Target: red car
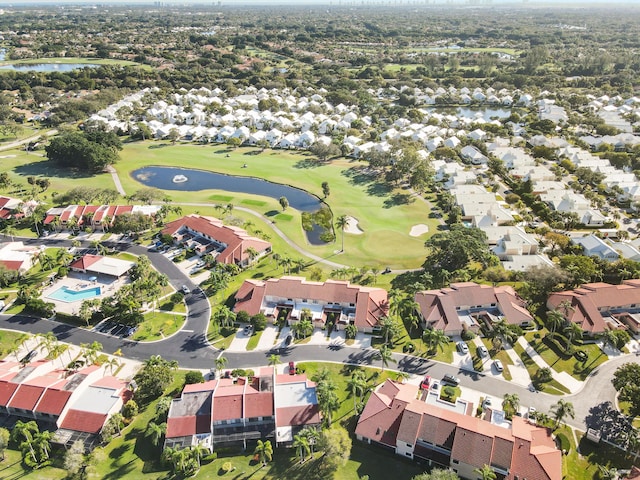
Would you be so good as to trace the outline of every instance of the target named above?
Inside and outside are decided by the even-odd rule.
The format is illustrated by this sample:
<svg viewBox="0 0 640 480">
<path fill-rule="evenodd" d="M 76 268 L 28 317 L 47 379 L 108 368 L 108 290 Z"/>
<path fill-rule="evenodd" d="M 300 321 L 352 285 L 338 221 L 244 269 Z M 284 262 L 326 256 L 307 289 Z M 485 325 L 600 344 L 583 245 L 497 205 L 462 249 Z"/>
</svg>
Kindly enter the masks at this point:
<svg viewBox="0 0 640 480">
<path fill-rule="evenodd" d="M 290 361 L 289 364 L 289 373 L 290 375 L 294 375 L 296 372 L 295 363 L 292 361 Z"/>
<path fill-rule="evenodd" d="M 431 377 L 428 375 L 426 375 L 421 384 L 421 388 L 425 390 L 429 389 L 431 382 Z"/>
</svg>

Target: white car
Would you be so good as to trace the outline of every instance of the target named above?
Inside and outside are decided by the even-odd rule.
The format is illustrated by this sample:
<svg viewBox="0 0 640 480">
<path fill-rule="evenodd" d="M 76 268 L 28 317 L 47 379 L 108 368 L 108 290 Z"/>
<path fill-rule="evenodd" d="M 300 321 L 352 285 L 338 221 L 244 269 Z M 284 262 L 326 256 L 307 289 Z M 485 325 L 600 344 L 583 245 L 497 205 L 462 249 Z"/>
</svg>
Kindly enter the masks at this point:
<svg viewBox="0 0 640 480">
<path fill-rule="evenodd" d="M 495 361 L 494 359 L 493 365 L 498 372 L 502 372 L 504 369 L 502 362 L 498 359 L 496 359 Z"/>
<path fill-rule="evenodd" d="M 191 293 L 191 292 L 188 286 L 187 285 L 183 285 L 181 288 L 181 292 L 182 291 L 184 295 L 187 295 Z"/>
<path fill-rule="evenodd" d="M 487 357 L 489 354 L 487 348 L 483 345 L 482 345 L 478 347 L 478 353 L 481 358 Z"/>
<path fill-rule="evenodd" d="M 468 347 L 466 343 L 462 341 L 459 341 L 457 344 L 457 348 L 461 354 L 467 354 L 469 350 L 468 351 Z"/>
</svg>

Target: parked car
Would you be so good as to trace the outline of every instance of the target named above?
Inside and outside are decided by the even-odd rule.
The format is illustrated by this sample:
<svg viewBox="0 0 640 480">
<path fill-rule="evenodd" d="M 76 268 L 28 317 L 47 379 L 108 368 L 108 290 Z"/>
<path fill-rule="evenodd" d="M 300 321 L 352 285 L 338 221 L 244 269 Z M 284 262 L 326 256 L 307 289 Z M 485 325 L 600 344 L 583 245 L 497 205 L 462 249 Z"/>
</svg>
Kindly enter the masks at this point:
<svg viewBox="0 0 640 480">
<path fill-rule="evenodd" d="M 431 385 L 431 389 L 432 391 L 437 392 L 439 390 L 440 384 L 436 381 L 434 381 Z"/>
<path fill-rule="evenodd" d="M 457 377 L 451 374 L 445 374 L 443 377 L 443 381 L 445 382 L 456 386 L 460 384 L 460 379 Z"/>
<path fill-rule="evenodd" d="M 250 336 L 252 333 L 253 328 L 252 325 L 246 325 L 243 330 L 245 335 L 248 336 Z"/>
<path fill-rule="evenodd" d="M 182 285 L 181 290 L 183 294 L 187 295 L 191 293 L 191 292 L 188 286 L 186 285 Z"/>
<path fill-rule="evenodd" d="M 431 377 L 428 375 L 426 375 L 421 383 L 421 388 L 425 390 L 428 390 L 430 386 L 431 382 Z"/>
<path fill-rule="evenodd" d="M 458 343 L 457 341 L 457 347 L 458 351 L 462 354 L 466 354 L 469 352 L 467 344 L 463 341 L 459 341 Z"/>
<path fill-rule="evenodd" d="M 291 343 L 293 339 L 292 335 L 288 335 L 285 339 L 284 344 L 284 346 L 289 346 Z"/>
<path fill-rule="evenodd" d="M 492 405 L 492 401 L 490 397 L 487 396 L 484 400 L 482 404 L 483 408 L 486 408 L 491 406 Z"/>
<path fill-rule="evenodd" d="M 489 354 L 487 348 L 483 345 L 482 345 L 478 347 L 477 352 L 478 350 L 478 355 L 482 358 L 487 357 Z"/>
<path fill-rule="evenodd" d="M 496 359 L 495 361 L 494 359 L 493 365 L 496 369 L 498 372 L 502 372 L 504 369 L 502 362 L 498 359 Z"/>
<path fill-rule="evenodd" d="M 296 372 L 295 363 L 292 361 L 290 361 L 289 364 L 289 373 L 290 375 L 294 375 Z"/>
</svg>

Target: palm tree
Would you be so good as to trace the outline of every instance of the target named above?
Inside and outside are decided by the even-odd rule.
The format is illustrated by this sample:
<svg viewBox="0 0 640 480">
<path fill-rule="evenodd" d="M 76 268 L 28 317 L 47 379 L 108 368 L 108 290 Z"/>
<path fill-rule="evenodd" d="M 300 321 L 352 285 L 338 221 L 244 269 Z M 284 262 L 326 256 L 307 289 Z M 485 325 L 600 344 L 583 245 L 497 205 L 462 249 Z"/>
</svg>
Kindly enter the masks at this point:
<svg viewBox="0 0 640 480">
<path fill-rule="evenodd" d="M 114 370 L 116 370 L 120 367 L 122 363 L 116 358 L 112 357 L 104 361 L 102 365 L 104 368 L 105 374 L 108 367 L 109 368 L 110 374 L 113 375 Z"/>
<path fill-rule="evenodd" d="M 269 357 L 268 365 L 276 367 L 281 361 L 280 358 L 280 356 L 276 354 L 271 354 Z"/>
<path fill-rule="evenodd" d="M 577 323 L 571 322 L 564 328 L 564 332 L 567 333 L 568 339 L 568 343 L 567 347 L 573 343 L 574 338 L 578 337 L 583 335 L 583 329 Z"/>
<path fill-rule="evenodd" d="M 49 458 L 50 444 L 53 434 L 51 431 L 41 431 L 43 432 L 36 433 L 33 438 L 33 442 L 34 444 L 41 454 L 41 462 Z"/>
<path fill-rule="evenodd" d="M 618 477 L 618 470 L 615 468 L 609 468 L 608 466 L 598 465 L 600 479 L 605 480 L 616 480 Z"/>
<path fill-rule="evenodd" d="M 381 370 L 384 371 L 384 368 L 388 366 L 389 362 L 398 363 L 393 357 L 393 353 L 391 349 L 384 344 L 378 351 L 377 349 L 376 355 L 377 359 L 381 361 Z"/>
<path fill-rule="evenodd" d="M 346 215 L 341 215 L 336 219 L 335 226 L 338 228 L 342 231 L 342 243 L 340 252 L 344 252 L 344 231 L 347 226 L 348 226 L 349 222 L 349 221 Z"/>
<path fill-rule="evenodd" d="M 201 466 L 201 461 L 204 456 L 210 453 L 208 449 L 202 445 L 201 444 L 197 444 L 191 447 L 191 453 L 196 461 L 197 462 L 198 470 Z"/>
<path fill-rule="evenodd" d="M 305 427 L 300 433 L 300 435 L 307 438 L 311 449 L 311 455 L 313 455 L 315 446 L 320 438 L 320 432 L 316 428 L 312 427 Z"/>
<path fill-rule="evenodd" d="M 562 399 L 560 399 L 551 409 L 552 414 L 557 428 L 560 424 L 567 416 L 573 419 L 575 416 L 574 408 L 572 403 Z"/>
<path fill-rule="evenodd" d="M 49 356 L 54 347 L 57 343 L 57 339 L 55 335 L 51 332 L 47 332 L 46 334 L 37 334 L 39 341 L 37 348 L 39 348 L 41 352 L 45 349 L 47 352 L 47 356 Z"/>
<path fill-rule="evenodd" d="M 423 331 L 423 341 L 428 344 L 429 349 L 429 353 L 434 354 L 439 347 L 442 352 L 444 350 L 444 346 L 450 341 L 449 337 L 445 334 L 443 330 L 429 328 Z"/>
<path fill-rule="evenodd" d="M 497 478 L 496 474 L 491 468 L 489 465 L 485 464 L 480 468 L 476 468 L 472 471 L 479 475 L 481 479 L 482 480 L 494 480 Z"/>
<path fill-rule="evenodd" d="M 347 388 L 353 397 L 354 403 L 354 413 L 357 413 L 357 408 L 358 400 L 363 394 L 366 387 L 366 383 L 364 373 L 360 370 L 355 370 L 352 374 L 351 378 L 347 381 Z"/>
<path fill-rule="evenodd" d="M 319 408 L 323 415 L 327 426 L 331 426 L 333 412 L 339 408 L 340 402 L 338 397 L 335 391 L 336 387 L 335 383 L 330 378 L 326 378 L 318 381 L 316 389 Z"/>
<path fill-rule="evenodd" d="M 554 334 L 557 329 L 563 325 L 566 321 L 564 317 L 560 311 L 556 310 L 552 310 L 547 312 L 547 323 L 552 335 Z"/>
<path fill-rule="evenodd" d="M 310 454 L 310 446 L 308 438 L 299 434 L 298 434 L 293 437 L 293 441 L 292 446 L 296 449 L 297 455 L 300 459 L 300 463 L 304 463 L 306 456 Z"/>
<path fill-rule="evenodd" d="M 228 361 L 227 357 L 220 356 L 216 358 L 215 362 L 217 371 L 218 371 L 218 376 L 220 377 L 222 373 L 222 371 L 226 366 L 228 362 Z"/>
<path fill-rule="evenodd" d="M 13 441 L 22 445 L 27 445 L 31 454 L 33 461 L 36 462 L 35 452 L 33 446 L 34 436 L 39 433 L 39 429 L 35 421 L 24 422 L 19 419 L 14 426 L 13 430 L 11 432 L 11 438 Z M 20 442 L 21 438 L 25 441 Z"/>
<path fill-rule="evenodd" d="M 519 396 L 516 394 L 508 394 L 508 393 L 504 395 L 502 405 L 503 408 L 510 416 L 517 412 L 519 405 Z"/>
<path fill-rule="evenodd" d="M 391 343 L 393 343 L 393 338 L 399 334 L 401 329 L 397 322 L 392 318 L 387 316 L 383 316 L 379 321 L 379 325 L 381 326 L 381 332 L 384 338 L 384 343 L 385 345 L 389 344 L 389 340 L 391 339 Z"/>
<path fill-rule="evenodd" d="M 257 442 L 257 445 L 254 451 L 254 454 L 258 455 L 262 466 L 266 466 L 267 462 L 272 460 L 273 453 L 273 449 L 270 440 L 263 441 L 259 439 Z"/>
</svg>

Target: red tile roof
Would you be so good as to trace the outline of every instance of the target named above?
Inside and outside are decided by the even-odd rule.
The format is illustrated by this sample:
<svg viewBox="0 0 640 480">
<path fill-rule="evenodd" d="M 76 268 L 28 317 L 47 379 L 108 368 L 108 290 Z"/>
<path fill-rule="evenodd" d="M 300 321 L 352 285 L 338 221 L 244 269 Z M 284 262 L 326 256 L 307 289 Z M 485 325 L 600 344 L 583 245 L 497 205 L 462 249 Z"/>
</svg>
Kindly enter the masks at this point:
<svg viewBox="0 0 640 480">
<path fill-rule="evenodd" d="M 313 405 L 285 407 L 278 408 L 276 414 L 276 427 L 289 426 L 315 425 L 320 423 L 321 419 L 318 404 Z"/>
<path fill-rule="evenodd" d="M 60 428 L 94 434 L 99 434 L 107 420 L 108 415 L 106 414 L 95 413 L 78 410 L 70 409 L 64 417 Z"/>
<path fill-rule="evenodd" d="M 77 260 L 70 265 L 70 268 L 75 269 L 81 270 L 85 270 L 89 267 L 97 262 L 103 258 L 102 256 L 98 255 L 87 254 Z"/>
<path fill-rule="evenodd" d="M 216 394 L 213 399 L 213 413 L 212 417 L 213 421 L 217 421 L 237 419 L 243 418 L 242 414 L 243 408 L 243 398 L 241 393 L 232 395 L 220 396 Z"/>
<path fill-rule="evenodd" d="M 395 447 L 396 443 L 396 439 L 404 410 L 408 402 L 399 399 L 397 396 L 403 386 L 391 381 L 387 381 L 372 393 L 361 415 L 355 430 L 356 434 L 383 444 Z"/>
<path fill-rule="evenodd" d="M 532 316 L 525 307 L 525 302 L 520 298 L 512 287 L 507 286 L 493 287 L 485 285 L 480 285 L 473 282 L 452 283 L 449 288 L 416 292 L 415 298 L 425 322 L 433 328 L 441 330 L 448 334 L 454 335 L 459 333 L 463 327 L 456 307 L 472 307 L 485 306 L 489 308 L 497 308 L 508 322 L 512 324 L 519 324 L 533 321 Z"/>
<path fill-rule="evenodd" d="M 43 387 L 21 384 L 6 407 L 15 408 L 31 411 L 34 409 L 45 389 Z"/>
<path fill-rule="evenodd" d="M 346 281 L 328 280 L 324 282 L 317 282 L 307 281 L 304 277 L 285 276 L 280 278 L 273 278 L 265 281 L 257 280 L 245 280 L 235 297 L 236 303 L 233 311 L 245 311 L 251 315 L 255 315 L 261 311 L 265 297 L 280 298 L 284 301 L 289 298 L 299 301 L 305 299 L 309 301 L 314 300 L 322 304 L 332 302 L 344 304 L 353 304 L 355 309 L 355 325 L 361 329 L 368 328 L 376 325 L 381 317 L 388 313 L 388 305 L 387 292 L 383 289 L 353 285 Z"/>
<path fill-rule="evenodd" d="M 167 423 L 166 438 L 171 438 L 182 437 L 211 432 L 211 415 L 194 415 L 192 416 L 168 418 Z"/>
<path fill-rule="evenodd" d="M 14 260 L 0 260 L 0 264 L 4 265 L 8 270 L 16 271 L 21 269 L 26 261 Z"/>
<path fill-rule="evenodd" d="M 192 214 L 168 223 L 162 231 L 163 234 L 172 236 L 184 229 L 199 233 L 204 236 L 226 245 L 226 248 L 216 257 L 216 261 L 220 263 L 238 263 L 247 260 L 250 256 L 245 252 L 250 246 L 260 253 L 271 248 L 271 243 L 252 236 L 242 229 L 234 226 L 224 225 L 222 221 L 212 217 L 208 217 Z"/>
<path fill-rule="evenodd" d="M 61 414 L 70 397 L 73 392 L 71 391 L 52 389 L 47 389 L 42 396 L 34 411 L 44 414 L 57 415 Z"/>
<path fill-rule="evenodd" d="M 272 392 L 259 392 L 251 388 L 247 390 L 244 400 L 245 403 L 244 408 L 244 418 L 261 417 L 268 417 L 274 415 L 274 401 Z"/>
<path fill-rule="evenodd" d="M 514 417 L 511 429 L 496 425 L 478 418 L 434 406 L 416 398 L 416 386 L 397 384 L 388 380 L 372 393 L 356 426 L 356 433 L 366 438 L 395 447 L 397 439 L 413 445 L 420 439 L 451 451 L 451 461 L 478 467 L 487 464 L 509 471 L 508 480 L 516 477 L 537 480 L 560 480 L 562 473 L 562 458 L 549 433 L 546 429 L 529 424 L 520 417 Z"/>
<path fill-rule="evenodd" d="M 0 381 L 0 406 L 5 407 L 9 401 L 18 387 L 18 384 L 7 382 L 9 381 Z"/>
<path fill-rule="evenodd" d="M 624 328 L 609 318 L 603 317 L 602 312 L 613 310 L 622 310 L 626 308 L 635 310 L 640 307 L 640 280 L 625 280 L 622 285 L 614 285 L 602 282 L 586 284 L 574 290 L 553 293 L 548 297 L 547 308 L 554 310 L 558 309 L 561 303 L 568 301 L 572 308 L 568 309 L 559 309 L 568 321 L 578 324 L 585 331 L 592 333 L 601 333 L 611 328 Z"/>
<path fill-rule="evenodd" d="M 183 388 L 183 393 L 189 393 L 205 391 L 213 391 L 218 383 L 218 380 L 212 380 L 202 383 L 191 384 L 185 385 L 184 390 Z"/>
</svg>

